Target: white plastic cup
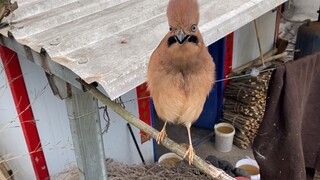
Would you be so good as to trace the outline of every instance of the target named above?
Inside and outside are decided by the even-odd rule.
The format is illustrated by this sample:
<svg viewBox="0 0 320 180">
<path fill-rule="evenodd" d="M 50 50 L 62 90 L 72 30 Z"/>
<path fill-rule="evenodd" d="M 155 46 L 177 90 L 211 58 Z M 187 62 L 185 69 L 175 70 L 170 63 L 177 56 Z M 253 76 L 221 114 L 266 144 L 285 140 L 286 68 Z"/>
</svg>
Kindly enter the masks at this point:
<svg viewBox="0 0 320 180">
<path fill-rule="evenodd" d="M 259 173 L 255 173 L 255 174 L 250 173 L 250 171 L 247 172 L 251 175 L 250 179 L 251 177 L 251 180 L 260 180 L 260 172 L 258 171 L 260 171 L 258 163 L 257 164 L 256 160 L 252 159 L 248 157 L 243 159 L 242 159 L 237 162 L 235 166 L 237 168 L 239 168 L 244 169 L 240 167 L 242 166 L 246 166 L 248 165 L 253 166 L 258 169 L 254 170 L 259 172 Z"/>
<path fill-rule="evenodd" d="M 223 152 L 227 152 L 231 151 L 232 147 L 235 130 L 234 126 L 228 123 L 218 123 L 220 124 L 216 124 L 214 128 L 215 134 L 215 147 L 218 151 Z"/>
<path fill-rule="evenodd" d="M 178 163 L 183 160 L 182 158 L 174 153 L 170 152 L 172 153 L 167 153 L 162 155 L 158 160 L 158 163 L 165 165 L 172 166 L 176 165 Z"/>
</svg>

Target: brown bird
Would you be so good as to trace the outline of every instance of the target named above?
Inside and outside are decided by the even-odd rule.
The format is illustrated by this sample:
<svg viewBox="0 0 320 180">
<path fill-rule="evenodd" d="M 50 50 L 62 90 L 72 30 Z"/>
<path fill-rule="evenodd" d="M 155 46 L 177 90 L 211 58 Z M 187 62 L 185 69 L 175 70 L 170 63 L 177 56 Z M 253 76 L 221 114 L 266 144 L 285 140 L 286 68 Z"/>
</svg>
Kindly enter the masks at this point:
<svg viewBox="0 0 320 180">
<path fill-rule="evenodd" d="M 147 78 L 148 86 L 157 114 L 165 123 L 162 129 L 158 134 L 156 140 L 158 144 L 166 137 L 166 127 L 167 123 L 182 124 L 186 126 L 188 133 L 189 143 L 189 147 L 184 157 L 188 157 L 189 164 L 192 163 L 195 153 L 193 149 L 190 129 L 193 122 L 197 120 L 203 108 L 206 99 L 212 88 L 215 78 L 215 67 L 213 60 L 206 47 L 198 27 L 199 19 L 199 8 L 197 0 L 170 0 L 167 9 L 167 15 L 170 28 L 169 31 L 152 54 L 148 67 Z"/>
</svg>

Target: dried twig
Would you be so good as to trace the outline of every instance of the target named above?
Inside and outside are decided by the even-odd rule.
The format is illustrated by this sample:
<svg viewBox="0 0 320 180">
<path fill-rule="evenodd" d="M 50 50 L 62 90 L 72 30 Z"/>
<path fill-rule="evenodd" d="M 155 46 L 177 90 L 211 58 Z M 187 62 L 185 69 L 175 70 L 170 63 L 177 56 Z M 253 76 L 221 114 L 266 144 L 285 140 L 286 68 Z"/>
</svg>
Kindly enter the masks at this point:
<svg viewBox="0 0 320 180">
<path fill-rule="evenodd" d="M 22 114 L 26 111 L 35 103 L 37 99 L 41 97 L 45 92 L 45 91 L 49 84 L 46 84 L 40 91 L 36 93 L 34 98 L 32 102 L 23 109 L 15 118 L 4 125 L 0 126 L 0 132 L 1 132 L 10 127 L 13 123 L 17 122 L 19 121 L 17 121 Z M 21 122 L 20 120 L 20 124 L 23 123 L 37 122 L 35 121 L 37 120 L 26 120 L 28 121 L 26 121 Z M 15 106 L 18 108 L 20 106 L 21 100 L 22 97 L 20 97 L 19 103 Z"/>
<path fill-rule="evenodd" d="M 256 77 L 244 78 L 231 80 L 228 85 L 225 91 L 225 99 L 223 109 L 223 116 L 222 121 L 232 124 L 236 129 L 236 134 L 234 140 L 234 144 L 241 148 L 246 149 L 254 139 L 256 137 L 257 131 L 264 115 L 266 98 L 267 89 L 269 80 L 271 76 L 271 72 L 267 72 L 269 71 L 263 73 Z"/>
</svg>

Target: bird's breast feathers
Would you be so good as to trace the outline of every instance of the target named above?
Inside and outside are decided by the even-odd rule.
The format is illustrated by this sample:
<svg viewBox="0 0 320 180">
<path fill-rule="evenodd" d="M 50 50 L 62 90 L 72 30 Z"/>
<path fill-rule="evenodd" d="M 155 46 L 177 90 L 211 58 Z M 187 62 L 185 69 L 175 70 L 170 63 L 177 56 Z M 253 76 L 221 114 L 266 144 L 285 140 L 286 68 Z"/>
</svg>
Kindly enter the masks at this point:
<svg viewBox="0 0 320 180">
<path fill-rule="evenodd" d="M 206 98 L 210 92 L 214 81 L 214 65 L 211 56 L 206 59 L 200 59 L 193 61 L 185 59 L 185 64 L 181 65 L 181 63 L 175 64 L 173 60 L 163 59 L 164 57 L 156 55 L 156 57 L 161 59 L 152 59 L 150 62 L 148 72 L 148 86 L 152 98 L 153 98 L 156 110 L 161 119 L 174 123 L 181 123 L 193 121 L 197 119 L 201 112 Z M 199 63 L 189 63 L 197 61 Z"/>
</svg>

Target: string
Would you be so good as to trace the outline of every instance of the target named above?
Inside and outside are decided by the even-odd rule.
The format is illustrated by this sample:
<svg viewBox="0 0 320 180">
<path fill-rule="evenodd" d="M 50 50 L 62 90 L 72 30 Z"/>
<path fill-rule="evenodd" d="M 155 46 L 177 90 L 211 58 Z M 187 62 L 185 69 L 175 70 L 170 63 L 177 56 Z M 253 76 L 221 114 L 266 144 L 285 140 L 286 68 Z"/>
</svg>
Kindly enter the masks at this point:
<svg viewBox="0 0 320 180">
<path fill-rule="evenodd" d="M 221 79 L 215 81 L 215 83 L 222 82 L 233 79 L 238 79 L 250 76 L 255 77 L 256 77 L 256 76 L 252 76 L 252 74 L 250 73 L 247 74 L 235 76 L 230 77 Z M 125 101 L 121 102 L 124 103 L 126 103 L 139 100 L 145 99 L 149 99 L 150 97 L 151 96 L 147 96 L 145 97 L 132 99 Z M 268 69 L 267 69 L 259 71 L 258 75 L 257 76 L 258 76 L 262 73 L 264 72 L 271 71 L 275 70 L 277 68 L 270 68 Z"/>
<path fill-rule="evenodd" d="M 222 79 L 214 81 L 216 82 L 214 83 L 220 82 L 227 81 L 225 80 L 237 79 L 241 79 L 239 78 L 250 76 L 250 74 L 245 74 L 243 75 L 235 76 Z"/>
<path fill-rule="evenodd" d="M 111 120 L 108 112 L 108 108 L 106 105 L 102 107 L 99 107 L 99 109 L 103 109 L 104 113 L 103 111 L 103 119 L 104 119 L 106 124 L 104 128 L 102 130 L 102 134 L 103 134 L 107 133 L 110 126 Z M 120 97 L 119 97 L 113 101 L 121 105 L 121 107 L 125 109 L 125 106 L 123 101 L 120 95 Z"/>
</svg>

